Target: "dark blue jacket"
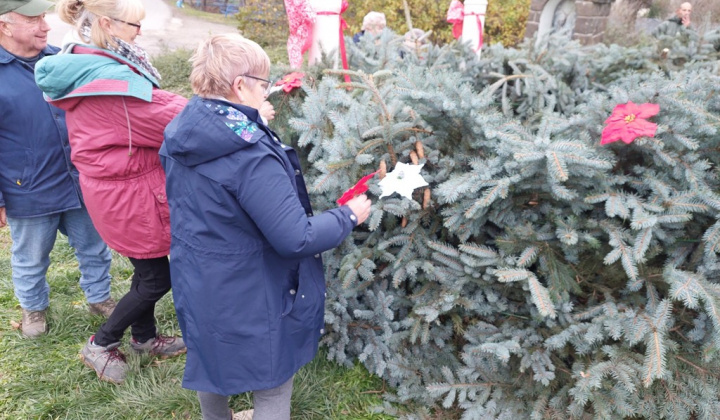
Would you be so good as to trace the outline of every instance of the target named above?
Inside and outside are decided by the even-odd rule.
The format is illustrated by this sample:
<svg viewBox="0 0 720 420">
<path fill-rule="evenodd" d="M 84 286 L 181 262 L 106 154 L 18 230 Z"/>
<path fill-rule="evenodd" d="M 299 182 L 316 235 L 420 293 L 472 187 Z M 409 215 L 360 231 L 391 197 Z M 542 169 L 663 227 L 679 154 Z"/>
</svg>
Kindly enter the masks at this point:
<svg viewBox="0 0 720 420">
<path fill-rule="evenodd" d="M 296 151 L 280 142 L 272 131 L 262 123 L 257 110 L 228 102 L 194 97 L 165 130 L 165 141 L 159 153 L 166 172 L 172 236 L 170 259 L 173 296 L 181 329 L 188 349 L 183 387 L 225 395 L 278 387 L 315 356 L 324 324 L 325 283 L 320 253 L 339 245 L 356 224 L 352 211 L 346 206 L 313 215 Z"/>
<path fill-rule="evenodd" d="M 34 72 L 31 67 L 0 47 L 0 207 L 6 207 L 7 217 L 23 218 L 47 215 L 81 207 L 81 196 L 77 171 L 70 161 L 70 150 L 64 112 L 46 102 L 41 91 L 35 83 Z M 47 46 L 43 52 L 46 56 L 56 54 L 59 49 Z"/>
</svg>

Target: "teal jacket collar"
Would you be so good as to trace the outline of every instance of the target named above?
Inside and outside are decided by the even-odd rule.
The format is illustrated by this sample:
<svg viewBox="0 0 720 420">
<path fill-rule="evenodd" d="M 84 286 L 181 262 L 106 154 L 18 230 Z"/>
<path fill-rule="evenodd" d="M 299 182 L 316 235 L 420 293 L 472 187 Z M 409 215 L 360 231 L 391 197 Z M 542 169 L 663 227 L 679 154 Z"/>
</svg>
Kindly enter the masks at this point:
<svg viewBox="0 0 720 420">
<path fill-rule="evenodd" d="M 151 101 L 153 88 L 159 88 L 159 82 L 151 75 L 123 57 L 110 51 L 89 45 L 70 44 L 63 49 L 64 53 L 43 58 L 37 64 L 35 74 L 37 84 L 50 100 L 56 101 L 75 97 L 113 95 L 130 96 L 149 102 Z"/>
</svg>

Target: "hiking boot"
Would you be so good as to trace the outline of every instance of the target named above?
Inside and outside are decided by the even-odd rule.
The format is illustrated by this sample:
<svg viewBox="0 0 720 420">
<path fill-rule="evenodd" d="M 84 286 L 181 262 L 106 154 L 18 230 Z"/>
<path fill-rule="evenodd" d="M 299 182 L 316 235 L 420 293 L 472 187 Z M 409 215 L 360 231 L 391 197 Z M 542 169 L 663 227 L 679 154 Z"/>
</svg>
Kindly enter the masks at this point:
<svg viewBox="0 0 720 420">
<path fill-rule="evenodd" d="M 253 416 L 254 410 L 250 409 L 252 410 L 246 410 L 239 412 L 233 414 L 232 419 L 233 420 L 252 420 Z"/>
<path fill-rule="evenodd" d="M 47 329 L 46 318 L 46 310 L 34 311 L 27 310 L 23 308 L 22 311 L 22 315 L 21 330 L 23 335 L 28 338 L 34 338 L 46 333 Z"/>
<path fill-rule="evenodd" d="M 120 342 L 113 343 L 105 347 L 94 344 L 94 335 L 92 335 L 81 351 L 80 356 L 85 365 L 93 369 L 101 380 L 117 384 L 123 383 L 126 375 L 127 367 L 123 353 L 118 350 Z"/>
<path fill-rule="evenodd" d="M 160 356 L 164 358 L 180 355 L 186 352 L 186 347 L 182 338 L 180 337 L 169 337 L 158 334 L 154 339 L 149 340 L 144 343 L 139 343 L 135 338 L 131 339 L 130 346 L 138 353 L 147 353 Z"/>
<path fill-rule="evenodd" d="M 89 303 L 89 311 L 91 314 L 104 316 L 105 318 L 109 318 L 116 306 L 116 302 L 111 298 L 109 298 L 104 301 L 97 303 Z"/>
</svg>

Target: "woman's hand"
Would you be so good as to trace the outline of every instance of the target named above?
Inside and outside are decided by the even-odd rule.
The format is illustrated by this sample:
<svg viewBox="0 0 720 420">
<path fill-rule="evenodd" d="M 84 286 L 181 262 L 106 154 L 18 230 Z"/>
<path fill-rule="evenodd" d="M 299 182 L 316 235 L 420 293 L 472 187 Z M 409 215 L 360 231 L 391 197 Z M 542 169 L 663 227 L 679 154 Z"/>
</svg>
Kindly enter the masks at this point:
<svg viewBox="0 0 720 420">
<path fill-rule="evenodd" d="M 275 111 L 274 107 L 270 102 L 266 101 L 264 101 L 261 105 L 261 106 L 259 110 L 260 115 L 268 122 L 274 119 L 275 117 Z"/>
<path fill-rule="evenodd" d="M 355 215 L 357 219 L 357 225 L 363 223 L 368 217 L 370 213 L 370 209 L 372 202 L 368 199 L 366 195 L 362 194 L 348 201 L 346 204 L 351 210 Z"/>
</svg>

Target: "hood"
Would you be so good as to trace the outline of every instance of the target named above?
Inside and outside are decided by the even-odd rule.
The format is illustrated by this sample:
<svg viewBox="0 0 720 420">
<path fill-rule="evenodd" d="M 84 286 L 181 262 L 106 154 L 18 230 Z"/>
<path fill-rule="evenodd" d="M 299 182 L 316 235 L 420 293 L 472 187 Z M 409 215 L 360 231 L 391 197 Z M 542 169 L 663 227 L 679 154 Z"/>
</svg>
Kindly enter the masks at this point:
<svg viewBox="0 0 720 420">
<path fill-rule="evenodd" d="M 76 46 L 73 51 L 81 53 L 60 54 L 43 58 L 36 64 L 35 75 L 36 83 L 49 99 L 54 102 L 72 98 L 78 98 L 86 96 L 118 95 L 131 96 L 150 102 L 152 98 L 152 91 L 158 82 L 151 76 L 137 73 L 138 70 L 122 58 L 108 51 L 89 46 Z"/>
<path fill-rule="evenodd" d="M 165 140 L 159 154 L 171 158 L 185 166 L 190 167 L 209 162 L 252 146 L 266 135 L 273 137 L 272 133 L 263 123 L 257 110 L 252 108 L 217 99 L 208 99 L 195 96 L 189 102 L 183 110 L 165 129 Z"/>
</svg>

